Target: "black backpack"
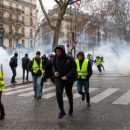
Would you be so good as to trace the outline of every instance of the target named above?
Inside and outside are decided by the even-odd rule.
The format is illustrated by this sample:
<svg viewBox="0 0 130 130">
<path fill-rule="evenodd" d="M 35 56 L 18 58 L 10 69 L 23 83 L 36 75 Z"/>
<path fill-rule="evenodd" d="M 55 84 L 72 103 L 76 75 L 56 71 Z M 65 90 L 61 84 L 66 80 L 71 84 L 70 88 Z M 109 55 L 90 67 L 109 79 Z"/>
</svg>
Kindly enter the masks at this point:
<svg viewBox="0 0 130 130">
<path fill-rule="evenodd" d="M 9 65 L 11 67 L 13 67 L 13 60 L 14 62 L 13 58 L 13 56 L 10 60 Z"/>
</svg>

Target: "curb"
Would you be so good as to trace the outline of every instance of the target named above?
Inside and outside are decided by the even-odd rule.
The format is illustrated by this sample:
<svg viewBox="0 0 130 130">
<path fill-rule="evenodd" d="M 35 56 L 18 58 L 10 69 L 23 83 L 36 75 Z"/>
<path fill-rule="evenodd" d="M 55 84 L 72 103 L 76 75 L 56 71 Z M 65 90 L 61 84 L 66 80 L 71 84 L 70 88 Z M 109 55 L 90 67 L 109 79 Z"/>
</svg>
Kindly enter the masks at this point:
<svg viewBox="0 0 130 130">
<path fill-rule="evenodd" d="M 27 84 L 32 83 L 34 81 L 30 81 L 28 82 L 20 83 L 12 85 L 13 84 L 5 85 L 5 87 L 10 87 L 18 85 Z"/>
</svg>

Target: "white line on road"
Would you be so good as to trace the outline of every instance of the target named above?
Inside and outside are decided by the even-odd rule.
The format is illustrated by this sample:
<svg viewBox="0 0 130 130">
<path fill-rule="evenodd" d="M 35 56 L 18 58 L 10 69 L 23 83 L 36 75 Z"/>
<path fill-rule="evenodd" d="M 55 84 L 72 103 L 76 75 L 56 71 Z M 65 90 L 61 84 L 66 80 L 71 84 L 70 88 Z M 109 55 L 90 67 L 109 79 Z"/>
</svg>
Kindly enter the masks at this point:
<svg viewBox="0 0 130 130">
<path fill-rule="evenodd" d="M 117 104 L 128 105 L 130 102 L 130 90 L 127 92 L 115 101 L 111 104 Z"/>
<path fill-rule="evenodd" d="M 112 94 L 119 90 L 119 88 L 110 88 L 101 93 L 91 98 L 91 102 L 96 103 L 98 103 Z"/>
</svg>

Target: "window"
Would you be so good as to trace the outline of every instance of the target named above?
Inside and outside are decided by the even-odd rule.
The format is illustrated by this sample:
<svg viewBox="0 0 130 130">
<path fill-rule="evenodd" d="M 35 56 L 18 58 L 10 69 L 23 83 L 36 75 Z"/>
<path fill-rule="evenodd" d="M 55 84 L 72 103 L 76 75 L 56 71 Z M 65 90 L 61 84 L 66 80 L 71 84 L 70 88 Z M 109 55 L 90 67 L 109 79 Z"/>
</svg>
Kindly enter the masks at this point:
<svg viewBox="0 0 130 130">
<path fill-rule="evenodd" d="M 30 15 L 32 15 L 32 9 L 30 9 Z"/>
<path fill-rule="evenodd" d="M 0 17 L 2 20 L 3 16 L 3 12 L 0 12 Z"/>
<path fill-rule="evenodd" d="M 12 3 L 9 3 L 9 7 L 12 8 Z"/>
<path fill-rule="evenodd" d="M 16 9 L 18 9 L 18 5 L 16 3 Z"/>
<path fill-rule="evenodd" d="M 30 48 L 32 48 L 33 47 L 32 42 L 32 40 L 30 40 Z"/>
<path fill-rule="evenodd" d="M 9 20 L 12 20 L 12 14 L 9 14 Z"/>
<path fill-rule="evenodd" d="M 30 29 L 30 37 L 32 37 L 32 29 Z"/>
<path fill-rule="evenodd" d="M 0 0 L 0 5 L 3 5 L 3 0 Z"/>
<path fill-rule="evenodd" d="M 22 45 L 23 49 L 25 46 L 25 42 L 26 41 L 22 40 Z"/>
<path fill-rule="evenodd" d="M 24 13 L 24 6 L 22 6 L 22 13 Z"/>
<path fill-rule="evenodd" d="M 16 39 L 16 47 L 18 47 L 18 39 Z"/>
<path fill-rule="evenodd" d="M 32 3 L 32 0 L 29 0 L 29 3 Z"/>
<path fill-rule="evenodd" d="M 12 47 L 12 39 L 9 39 L 9 47 Z"/>
<path fill-rule="evenodd" d="M 0 28 L 3 28 L 3 24 L 0 24 Z"/>
<path fill-rule="evenodd" d="M 18 21 L 18 15 L 16 15 L 15 20 L 17 23 Z"/>
<path fill-rule="evenodd" d="M 15 31 L 15 35 L 18 36 L 18 29 L 16 27 Z"/>
<path fill-rule="evenodd" d="M 9 33 L 11 36 L 12 32 L 12 26 L 9 26 Z"/>
<path fill-rule="evenodd" d="M 32 26 L 32 18 L 30 18 L 30 26 Z"/>
<path fill-rule="evenodd" d="M 22 35 L 24 35 L 24 28 L 22 28 Z"/>
<path fill-rule="evenodd" d="M 24 16 L 22 16 L 22 22 L 24 25 Z"/>
</svg>

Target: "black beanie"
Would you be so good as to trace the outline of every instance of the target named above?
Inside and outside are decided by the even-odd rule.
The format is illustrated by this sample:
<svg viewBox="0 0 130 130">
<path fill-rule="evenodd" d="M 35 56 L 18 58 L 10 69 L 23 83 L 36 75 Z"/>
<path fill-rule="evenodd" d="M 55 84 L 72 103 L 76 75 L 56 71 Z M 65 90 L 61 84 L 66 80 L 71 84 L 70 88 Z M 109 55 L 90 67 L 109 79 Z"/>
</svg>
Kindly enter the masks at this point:
<svg viewBox="0 0 130 130">
<path fill-rule="evenodd" d="M 28 57 L 28 54 L 26 52 L 25 57 Z"/>
<path fill-rule="evenodd" d="M 17 51 L 14 55 L 16 58 L 18 55 Z"/>
<path fill-rule="evenodd" d="M 36 55 L 41 55 L 40 51 L 38 51 L 37 50 Z"/>
</svg>

